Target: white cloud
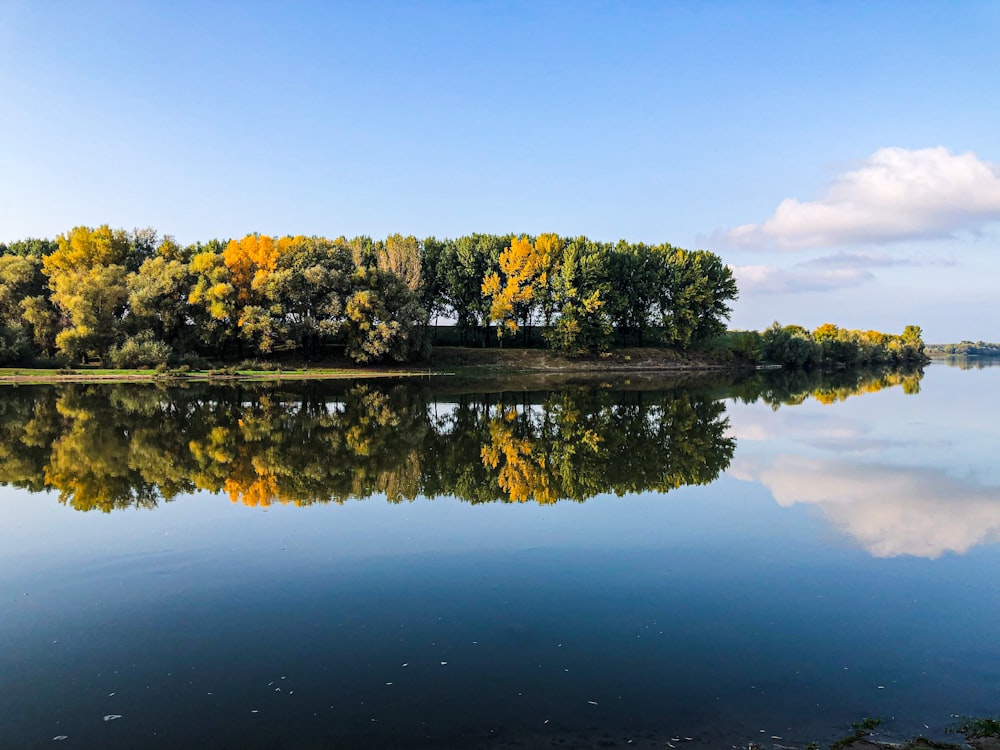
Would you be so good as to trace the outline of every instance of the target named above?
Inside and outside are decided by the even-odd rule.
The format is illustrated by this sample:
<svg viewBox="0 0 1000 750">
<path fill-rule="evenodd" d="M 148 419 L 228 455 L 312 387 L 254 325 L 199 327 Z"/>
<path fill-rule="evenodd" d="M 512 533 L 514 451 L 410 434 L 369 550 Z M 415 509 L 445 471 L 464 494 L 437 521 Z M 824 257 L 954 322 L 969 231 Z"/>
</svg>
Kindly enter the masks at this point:
<svg viewBox="0 0 1000 750">
<path fill-rule="evenodd" d="M 808 458 L 797 456 L 780 456 L 772 461 L 738 457 L 727 473 L 739 479 L 761 483 L 769 489 L 779 505 L 809 504 L 818 507 L 832 524 L 855 539 L 874 557 L 909 555 L 934 559 L 946 553 L 963 554 L 975 545 L 1000 542 L 1000 488 L 982 486 L 950 477 L 943 473 L 929 469 Z"/>
<path fill-rule="evenodd" d="M 942 147 L 921 149 L 885 148 L 878 150 L 859 167 L 836 178 L 820 201 L 802 202 L 792 197 L 782 201 L 772 216 L 761 224 L 745 224 L 723 233 L 719 239 L 724 243 L 754 249 L 773 247 L 790 250 L 946 237 L 962 231 L 976 230 L 991 222 L 1000 220 L 1000 167 L 981 160 L 971 152 L 957 155 Z"/>
<path fill-rule="evenodd" d="M 829 291 L 859 286 L 874 277 L 869 271 L 857 268 L 829 268 L 801 266 L 789 269 L 766 265 L 748 265 L 746 266 L 730 266 L 736 278 L 741 293 L 775 294 L 786 293 Z"/>
</svg>

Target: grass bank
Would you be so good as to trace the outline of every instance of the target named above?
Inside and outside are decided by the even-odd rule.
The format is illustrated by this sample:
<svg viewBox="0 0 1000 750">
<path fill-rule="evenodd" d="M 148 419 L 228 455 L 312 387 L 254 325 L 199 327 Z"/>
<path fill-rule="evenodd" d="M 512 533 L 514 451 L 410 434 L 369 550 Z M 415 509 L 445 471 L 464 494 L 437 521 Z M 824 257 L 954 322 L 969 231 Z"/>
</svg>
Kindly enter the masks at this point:
<svg viewBox="0 0 1000 750">
<path fill-rule="evenodd" d="M 364 367 L 345 359 L 308 363 L 300 361 L 276 362 L 263 361 L 203 370 L 185 368 L 121 369 L 103 368 L 97 365 L 79 365 L 71 367 L 30 367 L 0 368 L 0 383 L 128 382 L 132 381 L 211 380 L 296 380 L 404 377 L 426 377 L 430 375 L 495 376 L 520 373 L 564 373 L 569 374 L 670 372 L 679 374 L 701 372 L 734 372 L 754 368 L 736 360 L 725 350 L 678 351 L 669 349 L 643 348 L 621 349 L 599 355 L 573 356 L 542 349 L 520 349 L 436 347 L 428 361 L 397 366 Z"/>
<path fill-rule="evenodd" d="M 651 347 L 618 349 L 605 353 L 590 355 L 570 355 L 545 349 L 435 347 L 430 361 L 432 368 L 439 371 L 450 368 L 480 368 L 487 371 L 562 372 L 727 371 L 753 369 L 752 365 L 739 362 L 727 350 L 677 350 Z"/>
<path fill-rule="evenodd" d="M 0 368 L 0 383 L 16 384 L 21 383 L 78 383 L 101 382 L 150 382 L 256 380 L 276 380 L 291 381 L 331 379 L 349 379 L 403 377 L 428 377 L 429 369 L 399 368 L 324 367 L 320 366 L 265 369 L 225 368 L 206 370 L 161 371 L 144 369 L 128 370 L 107 369 L 96 366 L 84 366 L 70 369 Z"/>
</svg>

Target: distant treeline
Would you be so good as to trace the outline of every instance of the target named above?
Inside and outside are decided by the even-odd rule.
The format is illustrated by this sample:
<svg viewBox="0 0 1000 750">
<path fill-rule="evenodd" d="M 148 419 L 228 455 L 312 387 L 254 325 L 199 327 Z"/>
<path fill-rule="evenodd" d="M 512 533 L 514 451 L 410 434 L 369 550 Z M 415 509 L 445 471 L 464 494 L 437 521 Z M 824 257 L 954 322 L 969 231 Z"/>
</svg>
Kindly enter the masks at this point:
<svg viewBox="0 0 1000 750">
<path fill-rule="evenodd" d="M 996 343 L 979 341 L 975 342 L 969 341 L 963 341 L 957 344 L 931 345 L 927 347 L 928 352 L 933 354 L 960 355 L 987 356 L 1000 356 L 1000 343 Z"/>
<path fill-rule="evenodd" d="M 308 357 L 341 350 L 359 363 L 412 360 L 428 353 L 430 322 L 439 318 L 454 322 L 465 345 L 514 345 L 532 340 L 533 327 L 548 347 L 569 352 L 601 352 L 616 344 L 659 345 L 685 349 L 723 335 L 737 288 L 730 268 L 713 252 L 684 250 L 667 244 L 600 243 L 581 237 L 473 234 L 452 240 L 395 235 L 383 239 L 248 235 L 238 240 L 213 240 L 184 247 L 150 229 L 130 230 L 78 227 L 54 240 L 29 239 L 0 246 L 0 362 L 11 363 L 56 355 L 75 361 L 92 360 L 123 368 L 266 357 L 292 351 Z"/>
<path fill-rule="evenodd" d="M 823 324 L 811 332 L 799 325 L 784 325 L 776 322 L 762 332 L 752 331 L 734 331 L 727 334 L 729 348 L 749 361 L 762 365 L 772 364 L 791 369 L 833 369 L 883 363 L 919 363 L 927 360 L 920 326 L 907 325 L 901 335 L 889 334 L 871 330 L 864 331 L 844 329 L 829 323 Z"/>
</svg>

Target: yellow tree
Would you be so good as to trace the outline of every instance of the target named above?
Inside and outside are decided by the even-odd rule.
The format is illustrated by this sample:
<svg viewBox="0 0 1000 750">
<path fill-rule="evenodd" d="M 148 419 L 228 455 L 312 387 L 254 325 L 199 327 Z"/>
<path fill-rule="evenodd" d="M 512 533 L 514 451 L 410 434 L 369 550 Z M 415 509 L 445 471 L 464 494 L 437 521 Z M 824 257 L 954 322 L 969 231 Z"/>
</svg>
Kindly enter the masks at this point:
<svg viewBox="0 0 1000 750">
<path fill-rule="evenodd" d="M 530 436 L 522 437 L 515 433 L 515 421 L 518 415 L 515 410 L 498 407 L 496 415 L 489 422 L 490 443 L 481 447 L 481 460 L 486 468 L 498 470 L 497 481 L 511 502 L 525 502 L 533 499 L 540 504 L 553 504 L 559 499 L 559 493 L 550 481 L 550 475 L 544 451 L 538 450 L 536 443 Z"/>
<path fill-rule="evenodd" d="M 64 326 L 55 339 L 56 346 L 68 356 L 85 358 L 90 353 L 103 358 L 112 344 L 127 300 L 126 267 L 131 248 L 128 234 L 123 230 L 113 230 L 104 225 L 95 229 L 80 226 L 57 238 L 58 248 L 43 259 L 43 269 L 52 292 L 50 299 L 63 319 Z"/>
<path fill-rule="evenodd" d="M 259 286 L 274 269 L 279 255 L 279 244 L 271 237 L 266 235 L 250 234 L 239 240 L 230 240 L 223 254 L 223 260 L 230 273 L 230 281 L 236 290 L 238 301 L 244 305 L 253 299 L 253 290 L 255 283 Z M 292 243 L 289 239 L 286 245 Z"/>
<path fill-rule="evenodd" d="M 205 343 L 216 347 L 220 352 L 230 337 L 234 334 L 237 314 L 236 290 L 231 281 L 231 274 L 220 254 L 209 250 L 195 255 L 192 259 L 189 267 L 193 280 L 188 302 L 191 306 L 198 336 Z"/>
<path fill-rule="evenodd" d="M 500 273 L 491 273 L 482 281 L 481 290 L 490 303 L 490 320 L 498 325 L 498 337 L 515 336 L 521 329 L 519 321 L 528 326 L 542 301 L 554 255 L 561 249 L 561 241 L 555 234 L 541 235 L 534 244 L 526 237 L 512 239 L 510 246 L 501 253 L 499 259 Z"/>
</svg>

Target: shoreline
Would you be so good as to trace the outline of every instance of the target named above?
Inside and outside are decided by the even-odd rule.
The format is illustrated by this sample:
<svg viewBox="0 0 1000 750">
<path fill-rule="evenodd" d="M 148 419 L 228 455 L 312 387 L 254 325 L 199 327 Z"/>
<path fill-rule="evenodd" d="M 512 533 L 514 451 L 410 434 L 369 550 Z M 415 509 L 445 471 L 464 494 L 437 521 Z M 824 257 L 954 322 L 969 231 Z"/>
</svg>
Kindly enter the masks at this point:
<svg viewBox="0 0 1000 750">
<path fill-rule="evenodd" d="M 392 378 L 462 377 L 476 379 L 527 375 L 539 377 L 553 376 L 576 377 L 643 377 L 650 378 L 719 375 L 745 376 L 758 371 L 785 369 L 778 365 L 757 365 L 738 356 L 728 349 L 701 349 L 682 351 L 663 348 L 623 348 L 600 354 L 570 355 L 545 349 L 515 349 L 448 347 L 435 347 L 428 360 L 408 364 L 363 366 L 344 358 L 332 358 L 315 362 L 252 362 L 250 366 L 230 365 L 211 369 L 191 370 L 186 367 L 124 370 L 88 365 L 61 368 L 0 367 L 0 384 L 126 382 L 172 384 L 195 382 L 354 380 Z M 838 372 L 846 368 L 816 368 L 815 372 Z M 886 362 L 864 365 L 858 367 L 886 367 L 894 364 Z"/>
<path fill-rule="evenodd" d="M 213 370 L 122 370 L 86 366 L 64 369 L 46 369 L 26 367 L 0 368 L 0 384 L 122 382 L 152 382 L 165 384 L 189 382 L 274 381 L 395 378 L 423 378 L 445 376 L 487 376 L 548 373 L 637 375 L 646 374 L 742 373 L 754 371 L 754 366 L 708 351 L 682 352 L 668 349 L 644 348 L 623 349 L 604 354 L 573 357 L 547 350 L 533 349 L 482 349 L 455 347 L 437 347 L 427 362 L 402 365 L 360 366 L 345 360 L 330 360 L 312 365 L 300 362 L 289 363 L 287 368 L 276 362 L 271 369 L 224 367 Z"/>
</svg>

